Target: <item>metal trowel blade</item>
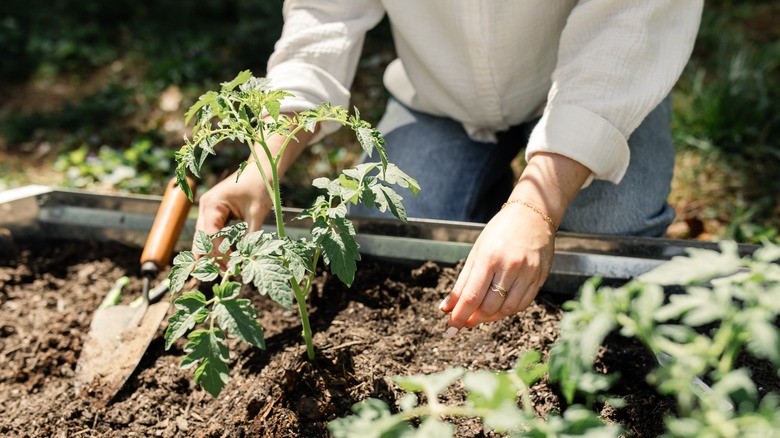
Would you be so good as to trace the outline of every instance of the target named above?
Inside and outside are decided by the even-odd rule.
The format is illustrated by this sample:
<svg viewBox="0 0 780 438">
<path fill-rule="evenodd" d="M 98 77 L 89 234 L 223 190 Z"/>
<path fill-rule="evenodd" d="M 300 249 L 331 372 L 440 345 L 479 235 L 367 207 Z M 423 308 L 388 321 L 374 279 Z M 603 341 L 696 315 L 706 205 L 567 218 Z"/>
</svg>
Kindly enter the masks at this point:
<svg viewBox="0 0 780 438">
<path fill-rule="evenodd" d="M 153 304 L 144 303 L 139 306 L 117 305 L 97 310 L 94 314 L 89 333 L 83 345 L 80 357 L 76 367 L 76 378 L 75 387 L 77 395 L 87 395 L 105 404 L 112 400 L 135 370 L 168 312 L 170 304 L 166 299 Z"/>
</svg>

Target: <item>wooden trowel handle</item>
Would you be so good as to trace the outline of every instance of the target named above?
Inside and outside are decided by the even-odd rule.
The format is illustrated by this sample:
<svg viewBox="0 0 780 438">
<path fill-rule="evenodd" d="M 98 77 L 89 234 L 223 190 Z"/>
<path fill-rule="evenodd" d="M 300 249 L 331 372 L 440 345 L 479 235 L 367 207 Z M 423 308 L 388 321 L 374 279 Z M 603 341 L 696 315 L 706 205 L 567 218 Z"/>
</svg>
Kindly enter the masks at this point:
<svg viewBox="0 0 780 438">
<path fill-rule="evenodd" d="M 169 263 L 176 243 L 186 222 L 192 204 L 177 183 L 175 177 L 168 184 L 142 253 L 141 260 L 142 270 L 151 271 L 156 271 Z M 194 193 L 194 181 L 188 177 L 187 182 Z"/>
</svg>

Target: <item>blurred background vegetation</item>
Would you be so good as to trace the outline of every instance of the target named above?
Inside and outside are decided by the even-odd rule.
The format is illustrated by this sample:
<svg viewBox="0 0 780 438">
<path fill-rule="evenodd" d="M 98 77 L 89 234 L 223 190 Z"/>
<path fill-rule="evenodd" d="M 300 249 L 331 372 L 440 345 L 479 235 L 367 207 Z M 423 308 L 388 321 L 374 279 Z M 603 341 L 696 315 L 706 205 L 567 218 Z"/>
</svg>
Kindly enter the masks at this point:
<svg viewBox="0 0 780 438">
<path fill-rule="evenodd" d="M 266 62 L 281 31 L 281 0 L 203 0 L 195 2 L 176 0 L 140 0 L 118 3 L 95 0 L 3 0 L 0 9 L 0 190 L 28 184 L 45 184 L 93 190 L 159 194 L 172 173 L 172 157 L 187 129 L 182 124 L 184 112 L 200 94 L 246 69 L 263 76 Z M 673 134 L 678 147 L 678 162 L 671 201 L 679 216 L 669 231 L 670 236 L 705 239 L 728 238 L 750 243 L 766 238 L 776 241 L 780 215 L 780 179 L 776 172 L 780 159 L 780 5 L 777 1 L 707 1 L 695 53 L 674 91 Z M 357 159 L 360 147 L 344 133 L 337 133 L 309 149 L 284 180 L 287 203 L 298 206 L 312 196 L 308 184 L 316 176 L 331 175 Z M 359 73 L 353 85 L 353 103 L 374 124 L 381 115 L 387 95 L 381 83 L 382 71 L 394 55 L 386 21 L 369 33 Z M 247 153 L 240 145 L 226 145 L 211 166 L 201 191 L 225 177 Z"/>
</svg>

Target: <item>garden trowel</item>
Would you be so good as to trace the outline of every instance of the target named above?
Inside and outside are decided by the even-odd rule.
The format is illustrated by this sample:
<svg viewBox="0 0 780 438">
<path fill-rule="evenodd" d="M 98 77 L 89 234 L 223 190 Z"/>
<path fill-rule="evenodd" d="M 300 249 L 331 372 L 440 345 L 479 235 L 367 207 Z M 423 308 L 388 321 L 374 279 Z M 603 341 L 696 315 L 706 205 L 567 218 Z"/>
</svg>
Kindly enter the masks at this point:
<svg viewBox="0 0 780 438">
<path fill-rule="evenodd" d="M 121 295 L 121 288 L 127 280 L 119 279 L 94 314 L 88 335 L 85 339 L 76 369 L 75 389 L 77 394 L 93 397 L 103 403 L 109 403 L 134 371 L 157 332 L 169 309 L 169 300 L 160 300 L 167 290 L 167 279 L 154 288 L 150 287 L 159 270 L 169 263 L 175 245 L 184 226 L 192 204 L 173 178 L 168 185 L 159 207 L 140 259 L 143 278 L 143 294 L 129 305 L 117 304 Z"/>
</svg>

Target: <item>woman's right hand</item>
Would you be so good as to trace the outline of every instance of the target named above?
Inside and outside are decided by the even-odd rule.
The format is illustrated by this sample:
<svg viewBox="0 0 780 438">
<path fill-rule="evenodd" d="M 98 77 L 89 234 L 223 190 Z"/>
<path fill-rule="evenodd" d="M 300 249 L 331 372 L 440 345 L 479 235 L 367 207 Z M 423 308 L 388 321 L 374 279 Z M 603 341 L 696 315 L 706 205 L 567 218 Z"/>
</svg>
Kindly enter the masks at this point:
<svg viewBox="0 0 780 438">
<path fill-rule="evenodd" d="M 257 161 L 251 159 L 238 179 L 236 171 L 199 197 L 198 215 L 196 223 L 196 230 L 201 230 L 209 235 L 213 235 L 227 225 L 230 220 L 238 220 L 247 222 L 249 232 L 259 230 L 273 206 L 273 202 L 257 163 L 260 163 L 267 178 L 271 178 L 272 172 L 270 160 L 260 145 L 255 145 Z M 278 175 L 280 179 L 309 143 L 315 133 L 300 130 L 284 149 L 283 155 L 278 163 Z M 266 137 L 266 144 L 272 156 L 277 157 L 282 149 L 286 137 L 279 135 Z"/>
<path fill-rule="evenodd" d="M 251 162 L 246 167 L 237 180 L 237 173 L 234 173 L 203 194 L 198 201 L 198 215 L 196 223 L 196 229 L 212 235 L 227 225 L 230 220 L 239 220 L 247 222 L 249 231 L 256 231 L 260 229 L 266 217 L 272 208 L 272 202 L 264 184 L 262 176 L 255 163 Z"/>
</svg>

